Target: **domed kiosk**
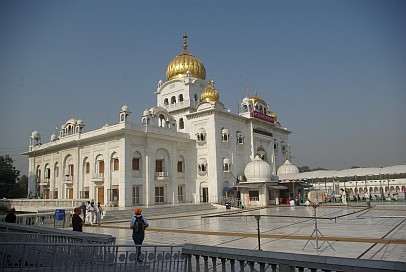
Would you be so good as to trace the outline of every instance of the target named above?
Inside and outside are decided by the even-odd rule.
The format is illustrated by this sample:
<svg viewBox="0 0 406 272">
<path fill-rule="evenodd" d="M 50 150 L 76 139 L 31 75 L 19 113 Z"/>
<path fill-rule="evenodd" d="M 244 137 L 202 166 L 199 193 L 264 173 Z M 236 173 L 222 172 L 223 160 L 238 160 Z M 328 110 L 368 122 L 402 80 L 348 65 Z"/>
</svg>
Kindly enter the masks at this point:
<svg viewBox="0 0 406 272">
<path fill-rule="evenodd" d="M 273 174 L 274 172 L 272 166 L 268 163 L 260 158 L 257 154 L 254 159 L 249 163 L 245 166 L 244 173 L 246 180 L 245 182 L 240 182 L 236 187 L 240 190 L 241 200 L 244 206 L 265 206 L 271 204 L 275 204 L 276 199 L 278 196 L 278 189 L 284 186 L 278 186 L 278 177 Z"/>
</svg>

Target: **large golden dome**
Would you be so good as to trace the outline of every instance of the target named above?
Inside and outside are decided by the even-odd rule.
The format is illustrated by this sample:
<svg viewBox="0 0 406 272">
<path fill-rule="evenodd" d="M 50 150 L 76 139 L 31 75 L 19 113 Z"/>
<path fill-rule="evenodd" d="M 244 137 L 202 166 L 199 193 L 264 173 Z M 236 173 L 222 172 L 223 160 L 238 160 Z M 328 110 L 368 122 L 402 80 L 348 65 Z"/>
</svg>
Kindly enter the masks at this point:
<svg viewBox="0 0 406 272">
<path fill-rule="evenodd" d="M 219 101 L 219 94 L 215 88 L 214 89 L 214 84 L 212 80 L 210 80 L 206 89 L 201 93 L 200 100 L 203 102 Z"/>
<path fill-rule="evenodd" d="M 206 79 L 206 72 L 205 67 L 201 61 L 190 53 L 187 48 L 187 36 L 184 32 L 183 38 L 184 42 L 183 47 L 183 52 L 179 55 L 174 58 L 169 64 L 167 68 L 166 75 L 167 80 L 169 80 L 177 78 L 186 77 L 189 70 L 190 76 L 198 78 L 204 80 Z"/>
</svg>

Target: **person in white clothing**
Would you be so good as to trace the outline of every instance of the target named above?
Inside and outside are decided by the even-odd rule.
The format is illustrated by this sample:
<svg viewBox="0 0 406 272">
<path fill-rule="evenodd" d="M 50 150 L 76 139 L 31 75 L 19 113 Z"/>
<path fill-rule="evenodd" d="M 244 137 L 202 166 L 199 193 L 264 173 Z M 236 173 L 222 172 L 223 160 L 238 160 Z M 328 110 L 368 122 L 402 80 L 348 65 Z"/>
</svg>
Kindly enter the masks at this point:
<svg viewBox="0 0 406 272">
<path fill-rule="evenodd" d="M 367 207 L 369 208 L 371 207 L 370 202 L 371 195 L 370 194 L 368 190 L 366 189 L 364 190 L 365 194 L 364 196 L 367 203 Z"/>
<path fill-rule="evenodd" d="M 342 203 L 345 205 L 347 205 L 346 193 L 345 189 L 340 189 L 342 190 L 342 194 L 341 199 L 342 197 Z"/>
<path fill-rule="evenodd" d="M 96 207 L 95 207 L 96 223 L 96 224 L 100 225 L 101 223 L 101 217 L 103 212 L 102 208 L 100 204 L 100 203 L 99 201 Z"/>
<path fill-rule="evenodd" d="M 87 213 L 88 215 L 88 221 L 92 227 L 93 225 L 93 224 L 95 217 L 95 211 L 94 202 L 91 202 L 89 206 L 88 207 Z"/>
</svg>

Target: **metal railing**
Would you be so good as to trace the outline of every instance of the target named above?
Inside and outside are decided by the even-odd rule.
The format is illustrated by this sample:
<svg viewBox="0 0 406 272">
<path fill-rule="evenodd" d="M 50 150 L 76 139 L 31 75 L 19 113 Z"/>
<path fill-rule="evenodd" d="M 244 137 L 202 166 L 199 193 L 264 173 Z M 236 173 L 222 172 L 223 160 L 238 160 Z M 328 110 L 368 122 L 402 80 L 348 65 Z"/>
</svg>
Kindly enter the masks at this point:
<svg viewBox="0 0 406 272">
<path fill-rule="evenodd" d="M 116 271 L 155 271 L 170 272 L 185 271 L 185 261 L 181 246 L 162 246 L 158 245 L 146 246 L 141 246 L 141 253 L 139 257 L 136 251 L 136 247 L 129 245 L 105 245 L 50 243 L 26 243 L 0 242 L 0 271 Z"/>
<path fill-rule="evenodd" d="M 74 232 L 70 230 L 31 225 L 32 226 L 26 226 L 17 224 L 9 223 L 0 223 L 0 233 L 1 241 L 13 241 L 19 243 L 29 241 L 48 242 L 75 243 L 98 244 L 114 244 L 116 239 L 116 238 L 110 235 L 97 234 L 78 232 Z"/>
<path fill-rule="evenodd" d="M 310 271 L 366 271 L 370 272 L 395 271 L 406 271 L 406 262 L 400 262 L 373 260 L 356 259 L 336 257 L 274 252 L 219 247 L 215 246 L 208 246 L 185 244 L 182 251 L 186 259 L 186 271 L 190 272 L 201 271 L 220 271 L 224 272 L 245 271 L 269 271 L 273 272 Z"/>
</svg>

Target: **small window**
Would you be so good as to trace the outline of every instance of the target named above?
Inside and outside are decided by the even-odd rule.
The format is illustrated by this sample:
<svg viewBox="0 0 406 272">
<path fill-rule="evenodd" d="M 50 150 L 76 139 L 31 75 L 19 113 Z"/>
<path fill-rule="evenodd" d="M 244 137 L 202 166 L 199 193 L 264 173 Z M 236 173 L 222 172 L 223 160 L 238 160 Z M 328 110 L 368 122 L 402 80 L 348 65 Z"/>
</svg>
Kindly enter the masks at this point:
<svg viewBox="0 0 406 272">
<path fill-rule="evenodd" d="M 89 174 L 90 172 L 90 163 L 88 162 L 86 162 L 85 167 L 86 170 L 85 171 L 86 174 Z"/>
<path fill-rule="evenodd" d="M 183 94 L 180 94 L 178 98 L 178 101 L 181 102 L 183 101 Z"/>
<path fill-rule="evenodd" d="M 230 159 L 226 158 L 223 158 L 223 172 L 230 172 L 230 168 L 231 162 L 230 164 Z"/>
<path fill-rule="evenodd" d="M 133 158 L 132 163 L 132 170 L 137 171 L 141 170 L 140 169 L 140 159 L 138 158 Z"/>
<path fill-rule="evenodd" d="M 237 132 L 236 136 L 237 140 L 237 144 L 243 144 L 244 142 L 244 137 L 242 133 L 241 132 Z"/>
<path fill-rule="evenodd" d="M 252 190 L 254 191 L 249 191 L 249 197 L 250 201 L 259 201 L 259 190 Z"/>
<path fill-rule="evenodd" d="M 183 161 L 178 161 L 177 166 L 177 172 L 179 173 L 183 173 Z"/>
<path fill-rule="evenodd" d="M 69 166 L 69 174 L 70 176 L 74 176 L 74 165 L 72 164 L 70 165 Z"/>
<path fill-rule="evenodd" d="M 175 104 L 176 103 L 176 99 L 175 96 L 172 96 L 171 99 L 171 104 Z"/>
<path fill-rule="evenodd" d="M 184 202 L 184 186 L 178 186 L 178 201 L 180 202 Z"/>
<path fill-rule="evenodd" d="M 118 158 L 114 158 L 113 161 L 113 169 L 114 171 L 118 171 L 119 169 L 119 159 Z"/>
<path fill-rule="evenodd" d="M 165 106 L 169 105 L 169 101 L 168 98 L 165 98 L 164 100 L 164 104 Z"/>
<path fill-rule="evenodd" d="M 164 203 L 164 187 L 155 187 L 155 202 L 158 203 Z"/>
<path fill-rule="evenodd" d="M 104 161 L 100 160 L 102 161 L 98 161 L 99 169 L 99 173 L 104 173 Z"/>
<path fill-rule="evenodd" d="M 179 121 L 179 129 L 184 129 L 184 122 L 183 118 L 180 118 Z"/>
<path fill-rule="evenodd" d="M 229 133 L 228 129 L 224 128 L 222 130 L 222 142 L 228 142 L 229 140 Z"/>
</svg>

